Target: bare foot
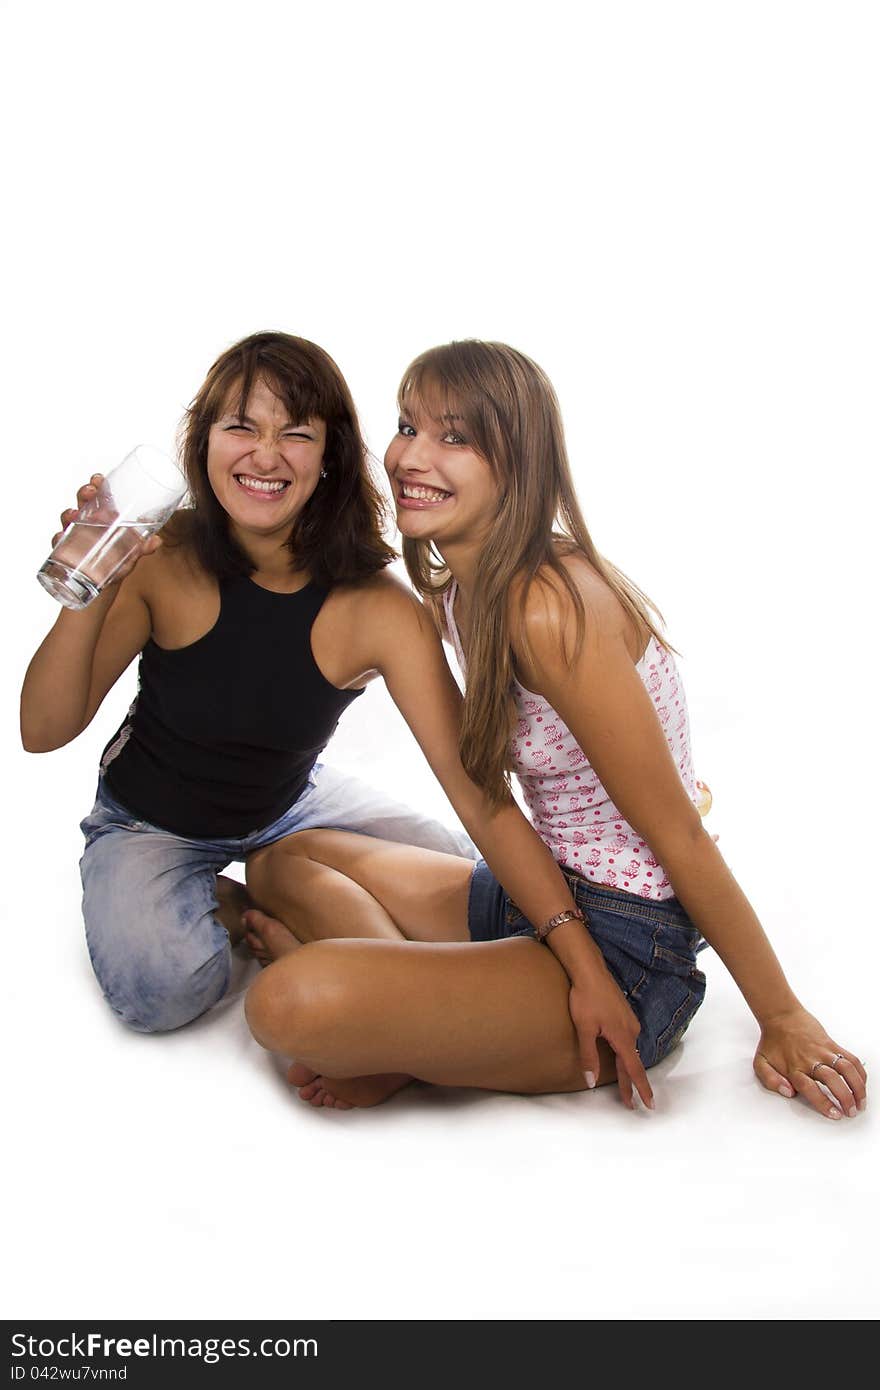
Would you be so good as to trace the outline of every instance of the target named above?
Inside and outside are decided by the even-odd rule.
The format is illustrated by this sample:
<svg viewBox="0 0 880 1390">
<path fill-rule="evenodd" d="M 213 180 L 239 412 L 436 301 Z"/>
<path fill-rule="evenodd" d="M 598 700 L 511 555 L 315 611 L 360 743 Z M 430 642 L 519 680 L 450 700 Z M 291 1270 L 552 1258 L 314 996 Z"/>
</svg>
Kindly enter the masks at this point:
<svg viewBox="0 0 880 1390">
<path fill-rule="evenodd" d="M 251 905 L 251 900 L 244 886 L 236 880 L 223 875 L 218 875 L 216 886 L 218 905 L 215 915 L 226 929 L 233 947 L 243 940 L 244 934 L 242 915 Z"/>
<path fill-rule="evenodd" d="M 297 949 L 300 943 L 282 922 L 267 915 L 257 908 L 250 907 L 243 913 L 242 920 L 243 935 L 254 957 L 264 966 Z"/>
<path fill-rule="evenodd" d="M 339 1079 L 319 1075 L 303 1064 L 294 1062 L 288 1070 L 288 1080 L 297 1088 L 300 1098 L 316 1107 L 338 1108 L 343 1110 L 375 1106 L 383 1102 L 414 1079 L 404 1074 L 388 1074 Z"/>
</svg>

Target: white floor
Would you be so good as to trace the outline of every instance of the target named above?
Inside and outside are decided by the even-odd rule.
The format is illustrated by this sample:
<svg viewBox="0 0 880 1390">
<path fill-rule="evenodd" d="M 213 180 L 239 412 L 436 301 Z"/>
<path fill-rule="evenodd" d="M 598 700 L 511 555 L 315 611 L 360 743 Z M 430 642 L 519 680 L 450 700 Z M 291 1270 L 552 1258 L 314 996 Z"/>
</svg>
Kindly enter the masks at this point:
<svg viewBox="0 0 880 1390">
<path fill-rule="evenodd" d="M 709 997 L 679 1052 L 652 1073 L 658 1111 L 629 1115 L 611 1094 L 526 1098 L 413 1088 L 377 1111 L 315 1113 L 289 1093 L 278 1066 L 253 1043 L 243 1021 L 240 993 L 179 1034 L 147 1038 L 126 1033 L 106 1011 L 91 976 L 78 922 L 75 815 L 85 809 L 97 731 L 78 745 L 20 768 L 21 814 L 28 820 L 54 795 L 42 856 L 32 844 L 16 870 L 12 855 L 8 964 L 3 985 L 9 1091 L 5 1192 L 13 1194 L 5 1238 L 13 1277 L 4 1302 L 7 1316 L 386 1318 L 864 1318 L 877 1315 L 873 1255 L 877 1247 L 876 1156 L 872 1111 L 835 1124 L 762 1091 L 750 1073 L 755 1027 L 719 960 L 706 951 Z M 742 832 L 734 739 L 716 740 L 710 727 L 705 741 L 716 778 L 716 830 L 762 911 L 800 995 L 843 1045 L 876 1057 L 877 1030 L 866 948 L 874 933 L 861 895 L 846 881 L 824 902 L 760 869 L 761 847 Z M 334 746 L 339 762 L 377 776 L 365 729 L 392 730 L 394 718 L 376 691 Z M 397 776 L 422 803 L 444 808 L 414 751 L 403 747 Z M 807 798 L 795 795 L 782 837 L 801 835 Z M 242 961 L 242 989 L 253 966 Z M 777 761 L 781 777 L 799 775 Z"/>
</svg>

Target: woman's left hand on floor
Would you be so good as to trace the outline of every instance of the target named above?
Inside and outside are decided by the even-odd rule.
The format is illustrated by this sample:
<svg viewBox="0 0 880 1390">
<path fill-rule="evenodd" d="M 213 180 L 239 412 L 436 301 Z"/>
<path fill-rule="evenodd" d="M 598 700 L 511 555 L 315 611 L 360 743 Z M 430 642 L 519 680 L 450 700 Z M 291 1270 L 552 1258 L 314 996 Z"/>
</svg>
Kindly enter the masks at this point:
<svg viewBox="0 0 880 1390">
<path fill-rule="evenodd" d="M 775 1017 L 763 1025 L 753 1065 L 756 1075 L 766 1088 L 789 1098 L 798 1093 L 822 1115 L 836 1120 L 844 1116 L 854 1117 L 866 1105 L 866 1071 L 860 1059 L 831 1039 L 817 1019 L 801 1007 Z"/>
</svg>

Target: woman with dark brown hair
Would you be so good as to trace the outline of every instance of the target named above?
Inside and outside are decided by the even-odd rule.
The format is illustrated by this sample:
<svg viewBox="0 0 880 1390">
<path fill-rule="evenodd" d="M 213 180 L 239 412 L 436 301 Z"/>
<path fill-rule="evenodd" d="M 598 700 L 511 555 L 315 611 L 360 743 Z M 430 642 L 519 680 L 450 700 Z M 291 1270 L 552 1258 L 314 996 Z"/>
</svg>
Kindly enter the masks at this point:
<svg viewBox="0 0 880 1390">
<path fill-rule="evenodd" d="M 593 1067 L 583 1067 L 585 1026 L 592 999 L 612 985 L 634 1021 L 640 1060 L 648 1069 L 674 1049 L 702 1003 L 706 979 L 695 961 L 703 936 L 728 966 L 761 1030 L 753 1066 L 763 1086 L 791 1100 L 796 1094 L 830 1119 L 855 1116 L 865 1104 L 865 1070 L 857 1056 L 836 1042 L 796 998 L 748 901 L 700 821 L 685 694 L 672 649 L 646 595 L 597 552 L 572 486 L 558 403 L 548 378 L 531 359 L 504 344 L 469 341 L 432 349 L 413 362 L 401 382 L 399 428 L 385 455 L 409 572 L 467 676 L 459 751 L 467 772 L 496 806 L 508 804 L 511 772 L 518 778 L 536 830 L 564 872 L 581 917 L 540 922 L 488 865 L 332 832 L 310 832 L 260 852 L 261 900 L 277 917 L 248 912 L 252 940 L 273 960 L 249 993 L 246 1007 L 253 1034 L 266 1046 L 296 1059 L 289 1078 L 311 1104 L 341 1107 L 379 1102 L 412 1077 L 439 1084 L 519 1091 L 569 1091 L 617 1080 L 628 1104 L 632 1095 L 616 1059 L 602 1041 Z M 358 892 L 360 932 L 386 941 L 323 941 L 343 890 L 351 903 Z M 416 932 L 429 902 L 438 945 L 415 947 L 402 939 Z"/>
<path fill-rule="evenodd" d="M 182 453 L 193 499 L 99 598 L 79 613 L 64 609 L 30 664 L 22 695 L 23 746 L 45 752 L 69 742 L 87 726 L 123 670 L 140 653 L 138 697 L 104 752 L 95 807 L 82 824 L 87 843 L 81 864 L 87 941 L 95 972 L 111 1008 L 130 1027 L 147 1032 L 178 1028 L 218 1002 L 229 985 L 231 943 L 240 935 L 243 894 L 218 905 L 218 872 L 232 860 L 243 860 L 259 901 L 270 895 L 278 856 L 266 863 L 265 851 L 314 826 L 332 826 L 374 834 L 444 850 L 459 850 L 469 842 L 319 766 L 317 759 L 343 711 L 375 675 L 381 675 L 467 829 L 524 909 L 539 921 L 576 913 L 573 898 L 551 856 L 514 805 L 497 806 L 467 777 L 458 755 L 459 697 L 429 615 L 407 588 L 382 572 L 394 554 L 381 537 L 381 509 L 350 395 L 338 368 L 321 348 L 287 334 L 269 333 L 246 338 L 217 359 L 187 415 Z M 635 1049 L 631 1015 L 610 984 L 581 1016 L 588 1066 L 599 1030 L 616 1048 L 622 1072 L 648 1101 L 651 1093 Z M 331 934 L 347 935 L 358 908 L 336 893 Z M 443 922 L 428 900 L 415 934 L 431 941 Z M 94 495 L 94 480 L 77 494 L 80 507 Z"/>
</svg>

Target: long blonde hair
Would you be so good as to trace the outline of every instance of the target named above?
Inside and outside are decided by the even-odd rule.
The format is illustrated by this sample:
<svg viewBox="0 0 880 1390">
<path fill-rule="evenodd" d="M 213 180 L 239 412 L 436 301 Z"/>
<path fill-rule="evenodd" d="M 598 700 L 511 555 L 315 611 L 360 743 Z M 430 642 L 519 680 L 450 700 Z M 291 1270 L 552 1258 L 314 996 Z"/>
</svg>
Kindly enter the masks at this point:
<svg viewBox="0 0 880 1390">
<path fill-rule="evenodd" d="M 574 490 L 558 402 L 553 387 L 540 367 L 519 351 L 500 343 L 466 340 L 431 349 L 416 358 L 403 375 L 398 398 L 401 411 L 445 421 L 454 416 L 468 444 L 488 462 L 500 485 L 500 502 L 490 536 L 480 556 L 470 615 L 468 673 L 459 751 L 467 772 L 496 805 L 509 799 L 510 741 L 514 715 L 511 687 L 515 672 L 510 640 L 509 592 L 518 577 L 523 610 L 530 585 L 543 566 L 551 569 L 571 594 L 577 617 L 577 645 L 583 641 L 586 620 L 582 598 L 562 558 L 568 553 L 581 552 L 609 585 L 632 618 L 662 640 L 652 612 L 662 621 L 662 616 L 647 596 L 595 549 Z M 425 599 L 436 603 L 453 582 L 451 573 L 430 541 L 404 538 L 403 553 L 412 584 Z"/>
</svg>

